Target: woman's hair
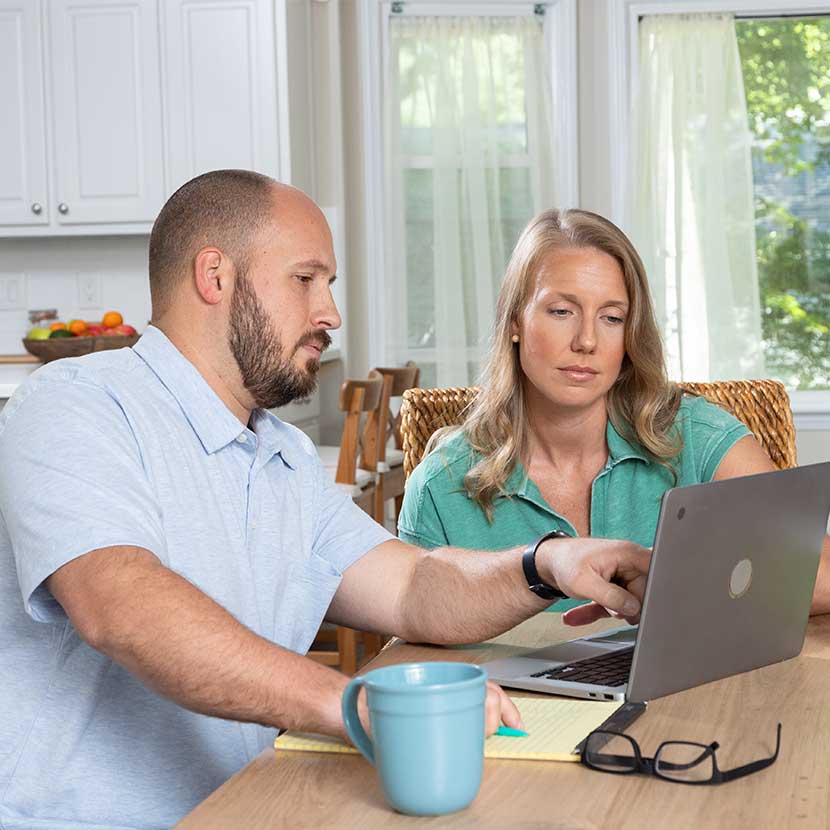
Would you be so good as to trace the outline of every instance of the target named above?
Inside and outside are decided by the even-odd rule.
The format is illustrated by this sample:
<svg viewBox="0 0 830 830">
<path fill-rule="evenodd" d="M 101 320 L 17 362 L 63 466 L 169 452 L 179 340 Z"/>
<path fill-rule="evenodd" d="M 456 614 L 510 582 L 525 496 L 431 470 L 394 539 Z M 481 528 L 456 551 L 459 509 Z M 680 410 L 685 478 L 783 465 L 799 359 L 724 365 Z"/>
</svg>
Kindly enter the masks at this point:
<svg viewBox="0 0 830 830">
<path fill-rule="evenodd" d="M 624 331 L 625 353 L 618 378 L 606 395 L 609 419 L 620 434 L 637 443 L 657 461 L 675 472 L 669 463 L 681 450 L 680 436 L 672 425 L 683 392 L 667 379 L 661 339 L 653 311 L 644 266 L 632 244 L 619 228 L 603 217 L 585 210 L 551 210 L 540 213 L 524 229 L 511 255 L 498 298 L 495 328 L 481 379 L 481 391 L 471 406 L 462 429 L 473 449 L 483 457 L 465 476 L 465 488 L 492 520 L 492 503 L 518 462 L 525 459 L 529 444 L 525 392 L 518 348 L 512 341 L 511 323 L 518 322 L 530 298 L 541 263 L 551 249 L 590 248 L 611 255 L 621 266 L 630 304 Z"/>
</svg>

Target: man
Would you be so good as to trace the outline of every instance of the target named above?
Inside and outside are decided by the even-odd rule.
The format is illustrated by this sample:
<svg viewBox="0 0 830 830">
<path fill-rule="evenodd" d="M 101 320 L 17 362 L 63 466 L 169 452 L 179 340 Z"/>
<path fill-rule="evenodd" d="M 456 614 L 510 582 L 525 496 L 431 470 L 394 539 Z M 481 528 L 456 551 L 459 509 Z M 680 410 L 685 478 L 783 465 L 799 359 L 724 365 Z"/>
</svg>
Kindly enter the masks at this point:
<svg viewBox="0 0 830 830">
<path fill-rule="evenodd" d="M 330 484 L 308 438 L 264 411 L 312 391 L 322 352 L 341 321 L 329 289 L 335 273 L 331 236 L 321 212 L 302 192 L 246 171 L 218 171 L 193 179 L 173 195 L 159 214 L 149 242 L 153 324 L 134 348 L 57 362 L 40 369 L 10 400 L 0 418 L 0 592 L 2 703 L 0 707 L 0 826 L 6 828 L 153 827 L 170 825 L 272 742 L 277 727 L 344 735 L 339 700 L 347 678 L 304 657 L 322 619 L 362 629 L 393 632 L 410 640 L 452 644 L 487 639 L 541 610 L 548 603 L 528 589 L 521 552 L 422 551 L 394 539 Z M 632 543 L 567 539 L 542 542 L 535 560 L 541 579 L 575 597 L 587 597 L 628 618 L 637 614 L 649 553 Z M 489 689 L 488 732 L 502 719 L 516 726 L 519 714 L 499 689 Z"/>
</svg>

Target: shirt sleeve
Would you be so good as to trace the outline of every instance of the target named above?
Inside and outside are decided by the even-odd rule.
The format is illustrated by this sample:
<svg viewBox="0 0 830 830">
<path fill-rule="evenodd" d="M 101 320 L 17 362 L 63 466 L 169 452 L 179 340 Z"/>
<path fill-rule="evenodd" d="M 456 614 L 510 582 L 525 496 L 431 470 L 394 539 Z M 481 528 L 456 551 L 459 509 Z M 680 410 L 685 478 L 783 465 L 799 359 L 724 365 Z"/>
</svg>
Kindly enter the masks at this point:
<svg viewBox="0 0 830 830">
<path fill-rule="evenodd" d="M 8 403 L 0 418 L 0 512 L 3 521 L 0 542 L 11 546 L 24 606 L 35 621 L 58 622 L 67 619 L 64 611 L 43 585 L 44 580 L 62 566 L 87 552 L 113 546 L 135 546 L 147 549 L 164 561 L 167 557 L 159 509 L 134 436 L 123 410 L 106 391 L 88 382 L 51 380 L 22 388 Z"/>
<path fill-rule="evenodd" d="M 315 453 L 314 460 L 318 497 L 318 508 L 315 514 L 313 548 L 314 554 L 323 559 L 340 575 L 352 564 L 375 547 L 395 537 L 355 504 L 348 492 L 333 481 Z"/>
<path fill-rule="evenodd" d="M 398 521 L 398 536 L 404 541 L 417 546 L 430 549 L 449 545 L 447 534 L 440 517 L 425 475 L 426 467 L 423 461 L 413 472 L 406 485 L 403 502 Z"/>
<path fill-rule="evenodd" d="M 696 467 L 699 471 L 699 481 L 707 482 L 713 479 L 719 465 L 730 449 L 741 439 L 752 433 L 748 427 L 733 415 L 717 405 L 699 397 L 694 403 L 691 416 Z"/>
</svg>

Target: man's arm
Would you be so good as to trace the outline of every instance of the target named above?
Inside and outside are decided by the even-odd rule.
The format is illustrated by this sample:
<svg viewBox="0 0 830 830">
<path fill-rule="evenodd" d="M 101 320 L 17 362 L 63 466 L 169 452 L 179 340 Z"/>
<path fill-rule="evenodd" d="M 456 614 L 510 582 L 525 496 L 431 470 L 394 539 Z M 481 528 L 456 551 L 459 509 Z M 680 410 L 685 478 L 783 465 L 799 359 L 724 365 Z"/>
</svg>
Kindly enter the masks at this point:
<svg viewBox="0 0 830 830">
<path fill-rule="evenodd" d="M 130 671 L 150 687 L 188 709 L 208 715 L 290 729 L 300 729 L 345 737 L 340 711 L 340 698 L 349 678 L 252 633 L 223 608 L 182 577 L 165 567 L 153 554 L 142 548 L 99 549 L 68 562 L 48 578 L 45 585 L 60 603 L 83 640 Z"/>
<path fill-rule="evenodd" d="M 283 728 L 334 735 L 347 740 L 341 716 L 341 696 L 350 678 L 257 636 L 188 581 L 171 571 L 146 549 L 125 547 L 96 550 L 67 563 L 46 580 L 46 586 L 64 609 L 83 640 L 118 663 L 150 687 L 184 707 L 201 714 Z M 524 729 L 518 710 L 500 688 L 488 683 L 485 711 L 485 732 L 491 735 L 501 723 Z"/>
<path fill-rule="evenodd" d="M 774 471 L 776 468 L 753 436 L 746 436 L 731 447 L 720 463 L 714 475 L 714 480 L 718 480 Z M 830 612 L 830 538 L 825 536 L 813 597 L 810 614 L 821 614 Z"/>
<path fill-rule="evenodd" d="M 424 551 L 394 539 L 378 546 L 348 568 L 326 616 L 328 620 L 353 627 L 397 634 L 410 641 L 449 644 L 478 642 L 500 634 L 551 604 L 530 592 L 520 563 L 524 548 L 493 552 L 446 548 Z M 649 559 L 649 551 L 631 542 L 582 538 L 548 540 L 538 548 L 536 564 L 541 578 L 573 597 L 591 599 L 629 619 L 638 616 Z"/>
</svg>

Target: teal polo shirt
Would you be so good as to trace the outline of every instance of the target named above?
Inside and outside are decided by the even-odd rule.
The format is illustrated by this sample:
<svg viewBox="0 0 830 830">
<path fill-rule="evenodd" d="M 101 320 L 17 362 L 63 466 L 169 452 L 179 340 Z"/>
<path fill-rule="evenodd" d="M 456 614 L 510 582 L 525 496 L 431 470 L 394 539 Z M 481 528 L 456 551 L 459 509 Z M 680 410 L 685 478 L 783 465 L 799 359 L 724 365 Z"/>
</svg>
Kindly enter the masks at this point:
<svg viewBox="0 0 830 830">
<path fill-rule="evenodd" d="M 398 525 L 400 539 L 428 549 L 448 545 L 470 549 L 497 550 L 518 546 L 556 528 L 577 536 L 572 524 L 545 500 L 521 464 L 517 464 L 493 506 L 493 520 L 490 524 L 483 509 L 464 490 L 463 478 L 480 457 L 471 450 L 465 435 L 458 433 L 437 448 L 417 466 L 408 480 Z M 682 450 L 674 462 L 678 482 L 666 467 L 651 458 L 641 447 L 623 438 L 608 421 L 607 429 L 608 459 L 591 485 L 590 536 L 629 540 L 647 547 L 653 546 L 662 495 L 669 488 L 710 481 L 728 450 L 751 431 L 731 414 L 700 397 L 684 396 L 674 422 L 682 437 Z"/>
</svg>

